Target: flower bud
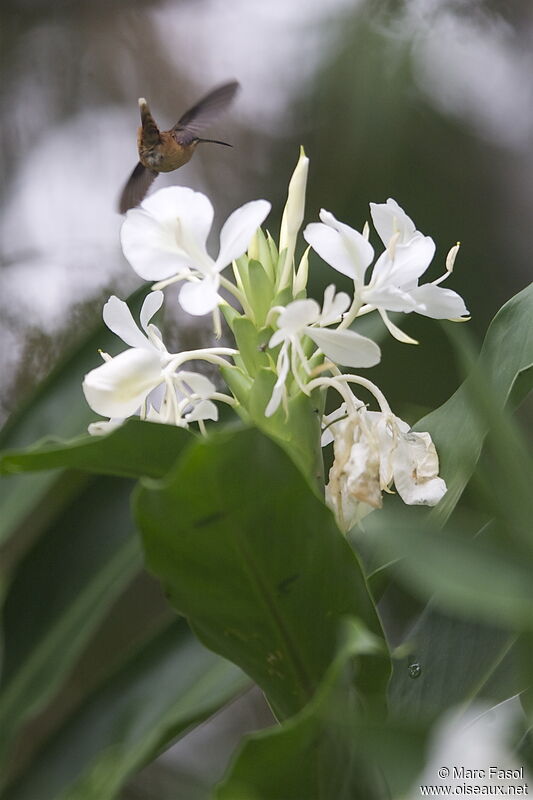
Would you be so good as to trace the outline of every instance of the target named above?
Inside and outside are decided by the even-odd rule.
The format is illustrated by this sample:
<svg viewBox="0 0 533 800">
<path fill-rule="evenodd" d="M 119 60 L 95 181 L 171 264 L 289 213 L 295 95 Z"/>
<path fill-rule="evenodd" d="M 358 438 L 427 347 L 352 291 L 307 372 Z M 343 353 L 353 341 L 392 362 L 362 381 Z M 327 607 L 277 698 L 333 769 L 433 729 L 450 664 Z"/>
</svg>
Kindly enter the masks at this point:
<svg viewBox="0 0 533 800">
<path fill-rule="evenodd" d="M 301 146 L 299 159 L 289 184 L 288 195 L 282 218 L 280 231 L 279 250 L 280 254 L 285 251 L 280 287 L 288 286 L 291 281 L 290 277 L 296 244 L 296 239 L 304 218 L 306 189 L 309 161 Z"/>
</svg>

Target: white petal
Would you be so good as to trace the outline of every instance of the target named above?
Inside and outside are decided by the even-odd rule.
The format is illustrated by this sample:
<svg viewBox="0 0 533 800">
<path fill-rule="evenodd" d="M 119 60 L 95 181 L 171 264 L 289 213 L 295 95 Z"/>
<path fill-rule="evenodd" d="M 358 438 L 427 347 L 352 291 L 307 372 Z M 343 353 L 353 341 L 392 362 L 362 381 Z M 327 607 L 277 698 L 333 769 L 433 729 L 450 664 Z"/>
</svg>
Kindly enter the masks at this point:
<svg viewBox="0 0 533 800">
<path fill-rule="evenodd" d="M 218 280 L 210 276 L 199 282 L 188 282 L 183 285 L 179 294 L 179 302 L 182 308 L 188 313 L 192 315 L 199 316 L 206 314 L 214 310 L 217 306 L 219 301 L 218 288 Z"/>
<path fill-rule="evenodd" d="M 205 247 L 206 241 L 212 224 L 214 213 L 213 207 L 208 197 L 202 193 L 183 186 L 165 187 L 152 194 L 142 202 L 141 208 L 146 211 L 157 221 L 164 224 L 174 224 L 178 218 L 191 234 L 199 246 Z"/>
<path fill-rule="evenodd" d="M 121 230 L 121 239 L 124 255 L 137 273 L 146 280 L 162 280 L 182 271 L 191 265 L 191 253 L 184 248 L 180 238 L 185 233 L 187 239 L 196 242 L 196 249 L 205 255 L 205 242 L 211 226 L 213 217 L 213 208 L 207 196 L 184 187 L 168 187 L 158 191 L 142 202 L 141 207 L 128 211 Z"/>
<path fill-rule="evenodd" d="M 323 223 L 312 223 L 307 226 L 304 232 L 304 238 L 322 258 L 327 263 L 342 274 L 346 275 L 359 283 L 363 282 L 366 269 L 373 259 L 374 252 L 372 247 L 363 235 L 346 225 L 337 221 L 333 215 L 323 209 L 320 213 Z"/>
<path fill-rule="evenodd" d="M 127 344 L 135 348 L 152 348 L 147 338 L 141 331 L 135 322 L 131 313 L 126 303 L 113 295 L 109 299 L 104 306 L 103 311 L 103 319 L 108 328 L 119 337 Z"/>
<path fill-rule="evenodd" d="M 279 329 L 284 331 L 284 336 L 290 334 L 296 333 L 304 327 L 318 320 L 320 316 L 320 309 L 318 303 L 312 299 L 295 300 L 288 304 L 279 315 L 276 323 Z"/>
<path fill-rule="evenodd" d="M 154 291 L 147 295 L 143 303 L 140 313 L 140 321 L 143 329 L 148 332 L 148 324 L 152 318 L 162 306 L 164 298 L 163 291 Z"/>
<path fill-rule="evenodd" d="M 325 289 L 323 306 L 319 321 L 321 325 L 325 326 L 334 323 L 346 311 L 350 304 L 350 298 L 348 294 L 340 292 L 335 295 L 336 287 L 332 284 Z"/>
<path fill-rule="evenodd" d="M 445 482 L 437 476 L 439 467 L 437 454 L 429 433 L 409 433 L 400 436 L 393 455 L 394 481 L 398 493 L 404 502 L 410 505 L 423 505 L 434 506 L 440 501 L 447 489 Z"/>
<path fill-rule="evenodd" d="M 437 286 L 433 284 L 427 284 L 414 288 L 410 293 L 416 305 L 414 310 L 418 313 L 436 319 L 457 319 L 469 313 L 462 298 L 454 291 Z"/>
<path fill-rule="evenodd" d="M 312 328 L 307 327 L 305 332 L 319 347 L 329 359 L 338 364 L 354 367 L 371 367 L 380 362 L 381 352 L 377 344 L 368 338 L 349 330 L 336 330 Z"/>
<path fill-rule="evenodd" d="M 136 273 L 145 280 L 153 281 L 162 280 L 188 268 L 190 260 L 188 255 L 176 244 L 176 232 L 177 228 L 175 222 L 160 223 L 141 209 L 137 208 L 128 211 L 121 229 L 121 242 L 124 255 Z"/>
<path fill-rule="evenodd" d="M 135 413 L 152 389 L 162 381 L 162 374 L 160 358 L 154 351 L 134 348 L 123 352 L 87 374 L 83 383 L 83 390 L 89 406 L 97 413 L 110 418 L 126 418 Z"/>
<path fill-rule="evenodd" d="M 177 378 L 177 383 L 188 386 L 188 393 L 193 393 L 204 399 L 208 399 L 210 397 L 216 392 L 216 388 L 212 382 L 204 375 L 197 373 L 183 370 L 178 373 Z"/>
<path fill-rule="evenodd" d="M 88 425 L 88 433 L 91 435 L 106 435 L 122 425 L 125 420 L 121 418 L 114 418 L 114 419 L 98 421 Z"/>
<path fill-rule="evenodd" d="M 271 398 L 265 409 L 265 417 L 271 417 L 280 405 L 285 389 L 285 382 L 288 374 L 290 361 L 288 353 L 289 343 L 287 340 L 281 350 L 278 357 L 277 366 L 278 378 L 274 386 Z"/>
<path fill-rule="evenodd" d="M 415 281 L 426 271 L 435 253 L 435 244 L 431 237 L 426 237 L 418 234 L 407 244 L 403 245 L 397 244 L 394 250 L 394 258 L 391 259 L 389 252 L 385 251 L 376 262 L 372 275 L 371 286 L 393 285 L 398 287 L 402 287 Z"/>
<path fill-rule="evenodd" d="M 381 287 L 364 289 L 362 296 L 364 302 L 387 311 L 394 311 L 408 313 L 415 310 L 416 304 L 410 294 L 392 285 Z"/>
<path fill-rule="evenodd" d="M 415 224 L 401 208 L 395 200 L 389 198 L 386 203 L 377 204 L 375 203 L 370 203 L 371 214 L 374 226 L 380 237 L 384 245 L 388 246 L 392 236 L 399 232 L 399 243 L 403 244 L 407 242 L 417 233 Z"/>
<path fill-rule="evenodd" d="M 230 263 L 241 256 L 246 250 L 253 235 L 269 213 L 271 205 L 267 200 L 255 200 L 247 203 L 233 212 L 229 217 L 221 230 L 220 239 L 220 249 L 216 264 L 217 270 L 221 270 Z"/>
<path fill-rule="evenodd" d="M 322 422 L 322 426 L 321 447 L 324 447 L 334 441 L 335 422 L 347 416 L 346 403 L 342 403 L 339 407 L 329 414 L 324 416 Z"/>
<path fill-rule="evenodd" d="M 408 335 L 392 322 L 385 311 L 379 307 L 378 311 L 386 327 L 394 338 L 403 343 L 416 345 L 420 343 Z"/>
<path fill-rule="evenodd" d="M 201 420 L 207 420 L 209 419 L 214 421 L 218 420 L 218 409 L 212 401 L 208 400 L 203 400 L 200 402 L 196 403 L 191 411 L 183 416 L 187 422 L 191 422 Z"/>
</svg>

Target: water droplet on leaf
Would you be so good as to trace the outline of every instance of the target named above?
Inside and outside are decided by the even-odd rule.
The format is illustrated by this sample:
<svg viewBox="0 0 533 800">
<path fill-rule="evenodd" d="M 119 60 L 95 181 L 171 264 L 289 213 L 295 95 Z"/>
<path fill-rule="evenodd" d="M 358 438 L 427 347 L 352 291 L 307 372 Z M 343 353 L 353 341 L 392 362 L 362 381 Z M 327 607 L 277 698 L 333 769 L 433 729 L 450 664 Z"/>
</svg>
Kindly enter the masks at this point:
<svg viewBox="0 0 533 800">
<path fill-rule="evenodd" d="M 411 663 L 408 667 L 408 673 L 410 678 L 414 679 L 418 678 L 421 674 L 422 669 L 420 664 L 415 662 L 416 663 Z"/>
</svg>

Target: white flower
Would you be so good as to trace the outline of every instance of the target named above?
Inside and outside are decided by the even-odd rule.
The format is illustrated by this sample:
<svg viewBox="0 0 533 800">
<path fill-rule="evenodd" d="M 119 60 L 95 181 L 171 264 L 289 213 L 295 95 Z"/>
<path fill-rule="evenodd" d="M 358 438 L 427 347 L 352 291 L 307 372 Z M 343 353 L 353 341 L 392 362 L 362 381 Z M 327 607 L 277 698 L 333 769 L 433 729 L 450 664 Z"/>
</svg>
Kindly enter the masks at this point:
<svg viewBox="0 0 533 800">
<path fill-rule="evenodd" d="M 270 203 L 264 200 L 251 201 L 233 212 L 227 220 L 220 233 L 220 250 L 216 260 L 210 257 L 206 249 L 206 241 L 212 224 L 214 212 L 211 203 L 205 195 L 185 187 L 162 188 L 143 201 L 140 207 L 128 211 L 121 230 L 121 239 L 124 255 L 137 273 L 146 280 L 157 281 L 166 279 L 185 280 L 180 292 L 179 301 L 183 309 L 192 315 L 202 315 L 214 310 L 219 301 L 220 271 L 245 252 L 254 233 L 264 220 L 270 209 Z"/>
<path fill-rule="evenodd" d="M 163 369 L 170 360 L 170 356 L 162 341 L 160 332 L 150 321 L 163 303 L 163 292 L 153 292 L 146 297 L 141 310 L 140 319 L 144 334 L 135 322 L 127 305 L 113 295 L 104 306 L 103 317 L 107 327 L 131 347 L 113 358 L 105 356 L 104 364 L 90 371 L 84 378 L 83 389 L 87 402 L 95 412 L 111 419 L 124 419 L 134 414 L 145 401 L 149 393 L 164 381 Z"/>
<path fill-rule="evenodd" d="M 382 504 L 380 477 L 380 455 L 378 438 L 365 412 L 358 414 L 353 414 L 337 422 L 328 429 L 333 434 L 334 450 L 334 461 L 329 474 L 329 481 L 325 490 L 326 503 L 334 511 L 341 529 L 348 531 L 375 508 L 380 508 Z"/>
<path fill-rule="evenodd" d="M 386 311 L 415 312 L 432 318 L 445 319 L 457 319 L 469 313 L 459 294 L 438 285 L 450 274 L 453 263 L 452 257 L 448 260 L 445 274 L 433 282 L 419 286 L 418 281 L 429 266 L 435 253 L 435 245 L 432 239 L 417 231 L 413 222 L 393 199 L 389 199 L 385 204 L 370 204 L 373 222 L 386 248 L 375 264 L 369 281 L 365 280 L 366 270 L 372 261 L 374 252 L 366 237 L 338 220 L 329 212 L 323 209 L 320 213 L 321 223 L 312 223 L 305 228 L 304 236 L 308 242 L 325 261 L 338 271 L 352 278 L 358 300 L 368 306 L 365 310 L 377 309 L 381 315 L 392 334 L 401 340 L 412 341 L 389 321 Z"/>
<path fill-rule="evenodd" d="M 216 388 L 205 376 L 187 371 L 175 371 L 173 364 L 176 356 L 168 352 L 162 340 L 160 331 L 150 321 L 163 302 L 163 292 L 151 292 L 145 299 L 140 312 L 141 330 L 136 324 L 126 303 L 112 296 L 104 306 L 103 316 L 108 328 L 131 347 L 114 357 L 102 353 L 105 363 L 87 373 L 83 382 L 83 390 L 89 406 L 97 413 L 110 419 L 93 423 L 89 427 L 89 432 L 94 435 L 109 433 L 130 416 L 140 413 L 142 418 L 186 427 L 189 422 L 217 418 L 218 411 L 210 398 L 216 394 Z"/>
<path fill-rule="evenodd" d="M 407 423 L 390 413 L 368 411 L 363 407 L 347 415 L 345 404 L 325 418 L 326 428 L 323 435 L 322 444 L 334 443 L 334 462 L 329 475 L 329 482 L 326 488 L 326 501 L 335 513 L 343 530 L 349 530 L 373 509 L 382 506 L 382 491 L 390 491 L 393 484 L 403 501 L 409 505 L 435 506 L 446 492 L 446 483 L 438 476 L 439 466 L 437 452 L 428 432 L 419 433 L 412 431 Z"/>
<path fill-rule="evenodd" d="M 333 363 L 354 367 L 372 367 L 380 361 L 380 349 L 373 341 L 352 331 L 346 330 L 331 330 L 324 327 L 339 321 L 351 302 L 347 293 L 335 293 L 335 287 L 331 284 L 325 291 L 322 312 L 316 301 L 311 299 L 293 301 L 280 311 L 277 321 L 278 330 L 273 334 L 269 342 L 270 349 L 282 344 L 277 361 L 277 371 L 278 377 L 270 400 L 265 411 L 267 418 L 275 412 L 284 396 L 286 380 L 290 369 L 302 391 L 306 391 L 300 373 L 300 367 L 309 374 L 308 359 L 304 352 L 301 341 L 303 336 L 308 336 Z"/>
</svg>

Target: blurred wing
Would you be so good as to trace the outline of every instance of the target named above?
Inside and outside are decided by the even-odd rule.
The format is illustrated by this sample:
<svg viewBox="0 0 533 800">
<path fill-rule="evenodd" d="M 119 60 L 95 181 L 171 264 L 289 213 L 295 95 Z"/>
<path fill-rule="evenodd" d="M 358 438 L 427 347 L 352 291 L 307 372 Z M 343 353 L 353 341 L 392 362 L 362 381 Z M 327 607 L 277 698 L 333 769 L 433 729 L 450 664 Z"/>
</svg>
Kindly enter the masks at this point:
<svg viewBox="0 0 533 800">
<path fill-rule="evenodd" d="M 185 146 L 191 144 L 200 132 L 210 125 L 231 102 L 235 96 L 240 86 L 237 81 L 233 81 L 214 89 L 184 114 L 172 129 L 172 133 L 178 143 Z"/>
<path fill-rule="evenodd" d="M 119 201 L 119 212 L 123 214 L 130 209 L 136 206 L 142 201 L 153 181 L 158 174 L 157 172 L 144 167 L 139 161 L 128 180 L 124 188 Z"/>
</svg>

